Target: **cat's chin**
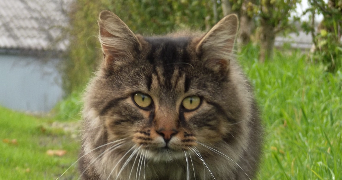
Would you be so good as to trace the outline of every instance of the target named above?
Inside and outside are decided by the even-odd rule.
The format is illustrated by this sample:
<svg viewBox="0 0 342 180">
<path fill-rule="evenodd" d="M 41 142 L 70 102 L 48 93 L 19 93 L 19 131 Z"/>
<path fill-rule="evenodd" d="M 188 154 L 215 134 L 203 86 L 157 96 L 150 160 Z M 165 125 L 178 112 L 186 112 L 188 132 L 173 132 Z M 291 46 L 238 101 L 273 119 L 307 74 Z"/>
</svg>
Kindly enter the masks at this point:
<svg viewBox="0 0 342 180">
<path fill-rule="evenodd" d="M 184 159 L 185 156 L 184 151 L 174 150 L 167 148 L 161 148 L 159 149 L 151 150 L 147 150 L 146 153 L 146 157 L 151 160 L 157 162 L 165 162 L 172 161 L 180 159 Z"/>
</svg>

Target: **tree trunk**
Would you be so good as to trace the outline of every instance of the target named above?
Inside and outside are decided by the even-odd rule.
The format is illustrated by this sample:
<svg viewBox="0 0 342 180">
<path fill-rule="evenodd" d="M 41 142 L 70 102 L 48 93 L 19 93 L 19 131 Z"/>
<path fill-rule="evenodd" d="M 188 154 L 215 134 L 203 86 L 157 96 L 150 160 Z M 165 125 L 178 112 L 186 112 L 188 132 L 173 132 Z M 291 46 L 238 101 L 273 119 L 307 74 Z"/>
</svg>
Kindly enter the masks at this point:
<svg viewBox="0 0 342 180">
<path fill-rule="evenodd" d="M 218 20 L 217 8 L 217 4 L 216 0 L 212 0 L 213 6 L 214 21 L 216 23 Z"/>
<path fill-rule="evenodd" d="M 247 45 L 250 41 L 250 38 L 253 28 L 254 25 L 252 20 L 247 14 L 243 13 L 241 13 L 240 20 L 240 34 L 238 42 L 243 45 Z"/>
<path fill-rule="evenodd" d="M 229 0 L 222 0 L 221 7 L 222 5 L 223 15 L 225 16 L 231 13 L 232 13 L 231 6 L 229 2 Z"/>
<path fill-rule="evenodd" d="M 259 39 L 260 43 L 260 49 L 259 60 L 260 62 L 264 62 L 267 60 L 268 60 L 272 59 L 274 43 L 275 41 L 275 34 L 274 29 L 276 28 L 267 22 L 269 21 L 265 18 L 261 17 L 261 26 Z"/>
<path fill-rule="evenodd" d="M 247 1 L 241 5 L 240 9 L 232 10 L 232 7 L 230 2 L 228 1 L 230 0 L 222 0 L 221 7 L 222 5 L 223 15 L 225 16 L 229 14 L 237 14 L 239 18 L 240 25 L 239 32 L 240 30 L 240 34 L 238 37 L 237 42 L 242 45 L 245 45 L 249 43 L 250 42 L 250 38 L 254 25 L 252 19 L 252 18 L 247 15 L 248 3 L 250 2 L 254 3 L 254 1 Z"/>
<path fill-rule="evenodd" d="M 256 4 L 256 0 L 245 0 L 242 4 L 240 11 L 240 34 L 239 41 L 241 45 L 247 45 L 250 41 L 250 37 L 254 28 L 254 23 L 252 18 L 251 11 L 253 11 L 252 5 L 255 4 Z"/>
</svg>

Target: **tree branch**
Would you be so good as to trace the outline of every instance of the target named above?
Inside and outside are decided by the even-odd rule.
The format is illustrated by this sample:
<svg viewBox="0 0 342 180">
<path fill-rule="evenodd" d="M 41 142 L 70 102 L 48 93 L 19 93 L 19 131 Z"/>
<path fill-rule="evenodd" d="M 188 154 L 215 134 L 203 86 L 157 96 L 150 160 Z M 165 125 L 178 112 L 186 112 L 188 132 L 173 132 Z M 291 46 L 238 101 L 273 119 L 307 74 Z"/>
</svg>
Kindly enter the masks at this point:
<svg viewBox="0 0 342 180">
<path fill-rule="evenodd" d="M 330 15 L 332 15 L 332 13 L 330 12 L 324 7 L 315 0 L 312 1 L 314 2 L 310 2 L 313 4 L 317 7 L 324 13 Z"/>
</svg>

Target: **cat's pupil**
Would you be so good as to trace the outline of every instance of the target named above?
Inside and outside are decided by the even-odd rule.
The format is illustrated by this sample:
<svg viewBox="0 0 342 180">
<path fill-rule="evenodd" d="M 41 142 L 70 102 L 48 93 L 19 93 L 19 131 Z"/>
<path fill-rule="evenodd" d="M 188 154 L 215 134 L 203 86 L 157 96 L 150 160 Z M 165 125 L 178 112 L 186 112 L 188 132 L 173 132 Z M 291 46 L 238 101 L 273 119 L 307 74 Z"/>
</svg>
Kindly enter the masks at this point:
<svg viewBox="0 0 342 180">
<path fill-rule="evenodd" d="M 135 95 L 134 93 L 133 100 L 138 107 L 145 108 L 151 105 L 152 101 L 152 99 L 147 95 L 140 93 L 136 93 Z"/>
</svg>

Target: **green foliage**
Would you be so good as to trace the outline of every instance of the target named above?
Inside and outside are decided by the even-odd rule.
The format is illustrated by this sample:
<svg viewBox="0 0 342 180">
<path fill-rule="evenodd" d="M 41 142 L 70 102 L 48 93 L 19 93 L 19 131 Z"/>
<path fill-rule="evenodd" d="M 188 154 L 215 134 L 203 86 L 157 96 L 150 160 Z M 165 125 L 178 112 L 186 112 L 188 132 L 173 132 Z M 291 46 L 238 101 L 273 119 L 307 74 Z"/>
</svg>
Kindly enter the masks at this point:
<svg viewBox="0 0 342 180">
<path fill-rule="evenodd" d="M 133 32 L 142 34 L 146 35 L 157 34 L 165 34 L 169 32 L 177 30 L 191 27 L 191 29 L 205 29 L 205 20 L 208 16 L 209 19 L 208 24 L 210 26 L 216 23 L 213 18 L 212 5 L 212 1 L 200 0 L 195 0 L 191 1 L 183 0 L 174 1 L 170 0 L 163 1 L 159 0 L 142 1 L 126 0 L 117 0 L 108 8 L 115 13 L 130 27 Z"/>
<path fill-rule="evenodd" d="M 342 71 L 337 71 L 336 75 L 322 71 L 325 67 L 320 64 L 311 63 L 307 61 L 304 55 L 299 52 L 291 52 L 287 53 L 276 51 L 272 62 L 267 62 L 263 64 L 258 63 L 258 48 L 252 46 L 244 49 L 239 58 L 245 70 L 252 81 L 261 110 L 266 132 L 264 150 L 264 156 L 262 160 L 261 170 L 258 175 L 258 179 L 342 179 L 342 175 L 340 172 L 342 168 L 342 135 L 341 131 L 342 125 L 342 105 L 341 101 L 342 93 Z"/>
<path fill-rule="evenodd" d="M 54 109 L 54 110 L 56 113 L 56 114 L 55 118 L 60 121 L 80 120 L 81 118 L 80 114 L 82 106 L 83 105 L 81 100 L 82 94 L 82 93 L 78 91 L 74 91 L 67 97 L 62 101 L 57 104 Z"/>
<path fill-rule="evenodd" d="M 63 64 L 62 68 L 63 80 L 63 87 L 67 95 L 74 91 L 80 90 L 87 83 L 93 72 L 99 63 L 98 59 L 99 59 L 101 51 L 100 46 L 97 40 L 97 19 L 99 12 L 101 8 L 101 1 L 96 1 L 78 0 L 77 3 L 72 7 L 74 8 L 70 15 L 71 24 L 70 37 L 71 42 L 67 57 Z"/>
<path fill-rule="evenodd" d="M 324 30 L 321 30 L 319 34 L 315 37 L 317 42 L 317 48 L 314 52 L 311 57 L 313 61 L 317 61 L 321 62 L 326 65 L 326 70 L 329 72 L 335 72 L 342 67 L 342 44 L 337 40 L 336 42 L 336 36 L 333 32 L 329 32 L 323 29 Z"/>
<path fill-rule="evenodd" d="M 295 12 L 297 5 L 302 1 L 300 0 L 261 0 L 259 6 L 259 11 L 260 9 L 259 15 L 262 19 L 263 18 L 267 19 L 267 23 L 272 24 L 272 26 L 278 28 L 282 30 L 290 28 L 294 28 L 293 27 L 294 24 L 290 23 L 291 18 L 291 12 Z M 299 20 L 297 19 L 291 19 L 294 20 Z"/>
<path fill-rule="evenodd" d="M 322 0 L 309 0 L 311 7 L 304 12 L 304 14 L 310 13 L 311 24 L 305 21 L 302 23 L 302 27 L 307 33 L 311 33 L 315 45 L 315 49 L 311 57 L 313 61 L 321 62 L 325 64 L 327 72 L 335 72 L 342 67 L 342 44 L 340 39 L 342 32 L 341 27 L 342 29 L 342 0 L 337 0 L 333 1 L 333 0 L 326 2 Z M 316 14 L 322 14 L 324 18 L 318 27 L 318 32 L 315 33 L 315 25 L 314 23 Z"/>
</svg>

